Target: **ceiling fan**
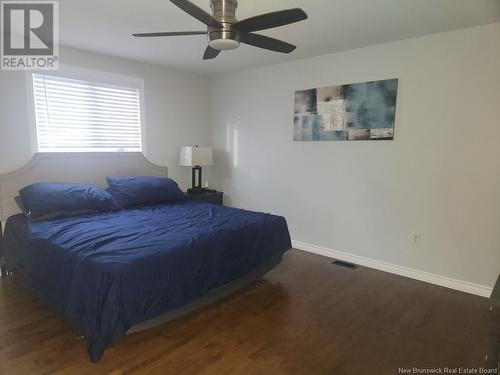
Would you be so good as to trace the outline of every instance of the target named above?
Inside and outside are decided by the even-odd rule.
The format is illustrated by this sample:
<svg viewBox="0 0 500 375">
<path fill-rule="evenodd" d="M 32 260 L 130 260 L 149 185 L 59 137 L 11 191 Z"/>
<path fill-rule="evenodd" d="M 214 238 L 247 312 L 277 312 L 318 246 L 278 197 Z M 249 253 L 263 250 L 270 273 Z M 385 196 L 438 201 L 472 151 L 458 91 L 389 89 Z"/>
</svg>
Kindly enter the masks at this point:
<svg viewBox="0 0 500 375">
<path fill-rule="evenodd" d="M 300 8 L 289 9 L 260 15 L 240 21 L 236 19 L 237 0 L 209 0 L 213 15 L 208 13 L 194 4 L 187 0 L 169 0 L 174 4 L 193 17 L 207 25 L 207 31 L 156 32 L 152 33 L 137 33 L 132 35 L 136 37 L 153 37 L 199 35 L 207 35 L 209 43 L 203 56 L 204 60 L 212 59 L 218 56 L 221 51 L 235 49 L 242 43 L 269 50 L 282 53 L 290 53 L 295 50 L 295 46 L 280 40 L 254 33 L 254 32 L 273 28 L 290 24 L 304 20 L 308 18 L 307 14 Z"/>
</svg>

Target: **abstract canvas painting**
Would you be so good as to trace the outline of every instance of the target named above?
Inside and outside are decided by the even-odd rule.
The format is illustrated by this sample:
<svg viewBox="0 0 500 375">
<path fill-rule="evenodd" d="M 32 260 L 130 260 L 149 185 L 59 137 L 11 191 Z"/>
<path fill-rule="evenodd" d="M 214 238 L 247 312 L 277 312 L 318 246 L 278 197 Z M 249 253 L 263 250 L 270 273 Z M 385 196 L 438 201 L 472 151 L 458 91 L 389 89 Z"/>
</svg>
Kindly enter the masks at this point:
<svg viewBox="0 0 500 375">
<path fill-rule="evenodd" d="M 294 129 L 294 140 L 299 141 L 376 140 L 394 140 L 394 132 L 398 83 L 398 79 L 376 81 L 305 90 L 296 91 L 295 96 Z"/>
</svg>

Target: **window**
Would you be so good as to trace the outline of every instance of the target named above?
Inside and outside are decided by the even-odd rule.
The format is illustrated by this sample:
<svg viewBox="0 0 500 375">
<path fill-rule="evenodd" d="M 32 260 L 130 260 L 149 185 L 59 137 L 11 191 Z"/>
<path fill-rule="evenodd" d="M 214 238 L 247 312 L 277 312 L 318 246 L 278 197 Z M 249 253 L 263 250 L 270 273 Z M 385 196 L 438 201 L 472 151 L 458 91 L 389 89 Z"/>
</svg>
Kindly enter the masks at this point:
<svg viewBox="0 0 500 375">
<path fill-rule="evenodd" d="M 136 87 L 127 87 L 44 74 L 33 74 L 33 86 L 35 109 L 37 142 L 38 152 L 133 152 L 142 151 L 141 126 L 140 89 Z"/>
</svg>

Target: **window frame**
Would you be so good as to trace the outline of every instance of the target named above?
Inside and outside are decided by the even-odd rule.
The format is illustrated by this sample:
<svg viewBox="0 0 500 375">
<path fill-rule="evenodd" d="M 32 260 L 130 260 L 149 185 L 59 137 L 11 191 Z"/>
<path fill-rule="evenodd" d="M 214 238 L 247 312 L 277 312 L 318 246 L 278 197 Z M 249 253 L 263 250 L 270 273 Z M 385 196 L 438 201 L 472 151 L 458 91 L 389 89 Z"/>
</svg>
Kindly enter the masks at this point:
<svg viewBox="0 0 500 375">
<path fill-rule="evenodd" d="M 87 153 L 96 154 L 142 153 L 143 155 L 147 155 L 146 138 L 145 101 L 144 96 L 144 79 L 136 77 L 122 75 L 96 70 L 66 65 L 60 65 L 60 69 L 55 71 L 26 71 L 25 76 L 28 105 L 29 126 L 31 135 L 30 144 L 31 154 L 83 154 Z M 80 151 L 40 151 L 38 145 L 38 133 L 36 119 L 33 74 L 51 75 L 57 77 L 95 82 L 101 83 L 105 85 L 112 85 L 129 87 L 138 89 L 139 100 L 141 143 L 141 151 L 100 151 L 96 150 Z"/>
</svg>

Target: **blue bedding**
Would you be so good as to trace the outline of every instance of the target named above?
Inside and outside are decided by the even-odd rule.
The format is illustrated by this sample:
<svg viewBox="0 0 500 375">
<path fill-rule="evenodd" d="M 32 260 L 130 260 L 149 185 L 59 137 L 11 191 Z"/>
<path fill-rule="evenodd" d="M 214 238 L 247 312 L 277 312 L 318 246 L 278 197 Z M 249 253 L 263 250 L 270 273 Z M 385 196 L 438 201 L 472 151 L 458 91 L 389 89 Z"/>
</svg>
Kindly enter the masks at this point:
<svg viewBox="0 0 500 375">
<path fill-rule="evenodd" d="M 66 318 L 76 324 L 88 341 L 90 358 L 94 363 L 101 358 L 106 348 L 121 338 L 130 327 L 170 310 L 187 304 L 199 298 L 211 290 L 237 279 L 290 248 L 291 244 L 286 222 L 283 217 L 194 202 L 180 202 L 161 205 L 38 222 L 29 221 L 22 215 L 13 216 L 7 221 L 5 233 L 5 259 L 8 267 L 19 271 L 29 282 L 31 287 Z"/>
</svg>

